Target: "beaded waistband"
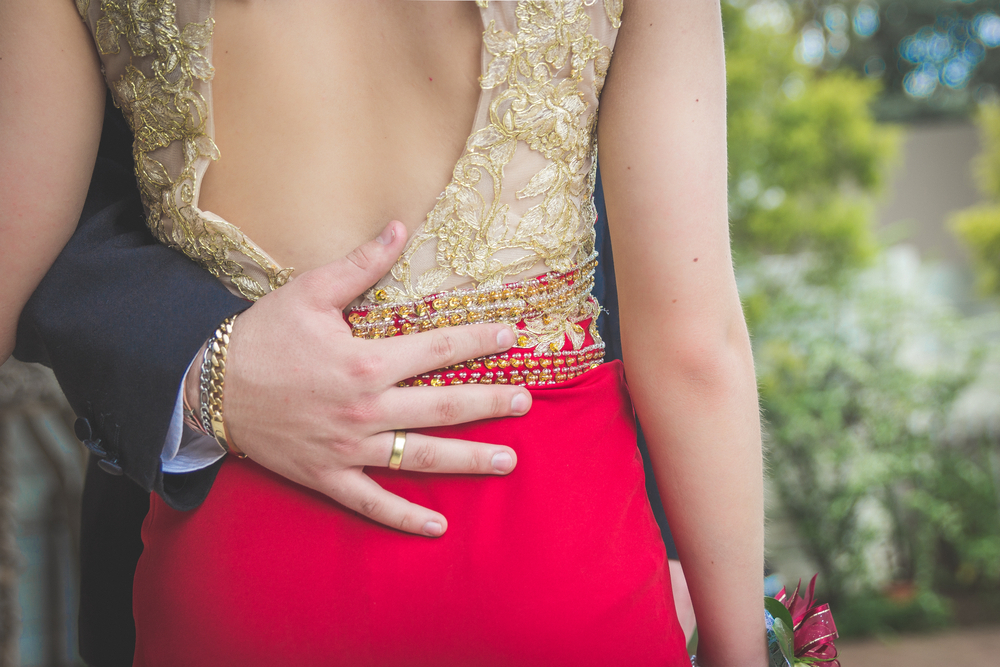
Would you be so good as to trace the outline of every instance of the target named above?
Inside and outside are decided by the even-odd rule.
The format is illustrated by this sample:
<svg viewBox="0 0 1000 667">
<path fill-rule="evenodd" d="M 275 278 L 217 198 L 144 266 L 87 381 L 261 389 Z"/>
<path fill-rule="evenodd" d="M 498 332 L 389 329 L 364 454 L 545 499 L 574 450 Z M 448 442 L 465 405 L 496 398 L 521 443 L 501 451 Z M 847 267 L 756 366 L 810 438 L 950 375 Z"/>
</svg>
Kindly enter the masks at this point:
<svg viewBox="0 0 1000 667">
<path fill-rule="evenodd" d="M 597 259 L 592 255 L 582 264 L 566 272 L 554 272 L 524 281 L 492 287 L 451 290 L 406 303 L 382 303 L 352 309 L 345 315 L 355 337 L 374 339 L 410 334 L 445 327 L 484 322 L 502 322 L 511 325 L 517 333 L 516 345 L 505 353 L 480 358 L 404 380 L 399 386 L 441 386 L 463 384 L 509 384 L 531 386 L 552 385 L 567 381 L 602 363 L 605 346 L 597 331 L 597 318 L 601 308 L 591 295 Z"/>
</svg>

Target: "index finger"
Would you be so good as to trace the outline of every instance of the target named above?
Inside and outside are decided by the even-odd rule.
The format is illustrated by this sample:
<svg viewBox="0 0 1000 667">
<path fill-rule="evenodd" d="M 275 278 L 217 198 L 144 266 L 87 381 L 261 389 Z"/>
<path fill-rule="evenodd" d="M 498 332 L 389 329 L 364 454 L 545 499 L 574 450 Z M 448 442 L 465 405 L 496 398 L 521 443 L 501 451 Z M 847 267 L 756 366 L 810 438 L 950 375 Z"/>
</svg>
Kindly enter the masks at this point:
<svg viewBox="0 0 1000 667">
<path fill-rule="evenodd" d="M 386 361 L 387 377 L 383 378 L 387 385 L 393 385 L 401 380 L 480 357 L 504 352 L 512 347 L 517 339 L 511 326 L 500 324 L 477 324 L 448 327 L 409 335 L 366 341 L 374 352 Z"/>
</svg>

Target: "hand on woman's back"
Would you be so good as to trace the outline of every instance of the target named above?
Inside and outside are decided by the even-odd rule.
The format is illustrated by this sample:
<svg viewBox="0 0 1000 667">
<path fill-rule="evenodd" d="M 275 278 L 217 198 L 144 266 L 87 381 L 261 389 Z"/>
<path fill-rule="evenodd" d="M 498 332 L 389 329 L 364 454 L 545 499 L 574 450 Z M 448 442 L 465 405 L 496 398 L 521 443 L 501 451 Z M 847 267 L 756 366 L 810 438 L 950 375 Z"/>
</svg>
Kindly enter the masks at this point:
<svg viewBox="0 0 1000 667">
<path fill-rule="evenodd" d="M 395 430 L 447 425 L 527 413 L 532 397 L 523 387 L 474 385 L 435 388 L 431 391 L 396 387 L 397 382 L 414 375 L 508 349 L 514 342 L 514 334 L 507 325 L 472 325 L 371 342 L 353 338 L 341 312 L 350 301 L 388 270 L 405 243 L 405 227 L 394 221 L 377 240 L 362 245 L 344 259 L 306 273 L 261 299 L 236 320 L 227 363 L 224 412 L 232 440 L 251 458 L 280 475 L 325 494 L 369 518 L 401 530 L 436 537 L 447 529 L 447 520 L 440 513 L 415 505 L 384 490 L 363 473 L 363 466 L 385 466 L 389 462 Z M 474 443 L 410 434 L 403 454 L 402 469 L 441 473 L 506 474 L 516 465 L 516 452 L 502 445 Z M 189 374 L 189 393 L 197 378 Z"/>
</svg>

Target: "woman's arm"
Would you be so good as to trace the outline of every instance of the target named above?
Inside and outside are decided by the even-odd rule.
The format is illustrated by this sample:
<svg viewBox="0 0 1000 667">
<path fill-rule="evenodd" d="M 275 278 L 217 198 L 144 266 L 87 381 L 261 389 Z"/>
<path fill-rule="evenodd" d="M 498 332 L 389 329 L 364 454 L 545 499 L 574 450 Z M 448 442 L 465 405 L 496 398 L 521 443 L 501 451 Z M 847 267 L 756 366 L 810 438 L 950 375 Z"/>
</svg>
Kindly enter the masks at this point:
<svg viewBox="0 0 1000 667">
<path fill-rule="evenodd" d="M 668 0 L 630 0 L 627 4 L 601 106 L 599 130 L 602 173 L 616 259 L 623 349 L 630 389 L 648 442 L 658 482 L 695 606 L 700 636 L 699 659 L 705 667 L 766 665 L 763 619 L 763 516 L 761 442 L 756 387 L 749 341 L 735 283 L 728 237 L 725 70 L 719 2 Z"/>
<path fill-rule="evenodd" d="M 0 364 L 8 358 L 13 348 L 17 320 L 24 305 L 73 232 L 85 199 L 99 144 L 105 94 L 98 59 L 90 36 L 71 0 L 0 0 L 0 261 L 6 285 L 0 292 Z"/>
</svg>

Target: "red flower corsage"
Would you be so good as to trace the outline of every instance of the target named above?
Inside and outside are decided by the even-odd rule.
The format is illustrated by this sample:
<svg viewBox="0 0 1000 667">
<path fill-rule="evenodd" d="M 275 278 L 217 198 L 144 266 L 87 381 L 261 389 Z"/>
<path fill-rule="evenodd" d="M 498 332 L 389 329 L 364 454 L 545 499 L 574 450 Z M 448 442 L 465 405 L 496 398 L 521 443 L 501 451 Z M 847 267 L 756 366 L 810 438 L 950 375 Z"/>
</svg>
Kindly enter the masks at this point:
<svg viewBox="0 0 1000 667">
<path fill-rule="evenodd" d="M 789 598 L 784 588 L 774 598 L 781 606 L 772 603 L 766 605 L 775 620 L 774 630 L 783 654 L 793 667 L 822 664 L 831 667 L 840 667 L 834 642 L 838 635 L 832 614 L 828 604 L 817 605 L 814 600 L 815 574 L 804 594 L 800 596 L 801 580 Z M 791 632 L 786 631 L 790 626 Z"/>
</svg>

